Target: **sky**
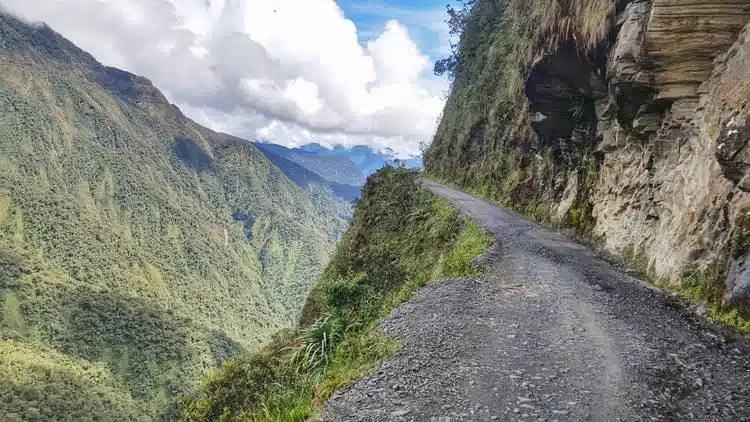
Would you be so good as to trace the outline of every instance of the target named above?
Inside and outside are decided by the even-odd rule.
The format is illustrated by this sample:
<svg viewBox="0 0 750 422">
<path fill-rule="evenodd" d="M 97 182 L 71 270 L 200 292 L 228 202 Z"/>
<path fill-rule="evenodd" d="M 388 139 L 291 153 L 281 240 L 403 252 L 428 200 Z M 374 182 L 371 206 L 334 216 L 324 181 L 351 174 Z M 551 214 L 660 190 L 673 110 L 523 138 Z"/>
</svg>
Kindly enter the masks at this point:
<svg viewBox="0 0 750 422">
<path fill-rule="evenodd" d="M 449 43 L 445 14 L 446 0 L 235 0 L 0 0 L 1 7 L 27 20 L 44 22 L 107 65 L 117 67 L 151 79 L 187 116 L 211 128 L 251 140 L 263 140 L 291 146 L 312 142 L 349 145 L 363 144 L 379 148 L 391 148 L 402 156 L 417 153 L 421 142 L 431 142 L 445 99 L 449 82 L 432 74 L 432 63 L 447 54 Z"/>
</svg>

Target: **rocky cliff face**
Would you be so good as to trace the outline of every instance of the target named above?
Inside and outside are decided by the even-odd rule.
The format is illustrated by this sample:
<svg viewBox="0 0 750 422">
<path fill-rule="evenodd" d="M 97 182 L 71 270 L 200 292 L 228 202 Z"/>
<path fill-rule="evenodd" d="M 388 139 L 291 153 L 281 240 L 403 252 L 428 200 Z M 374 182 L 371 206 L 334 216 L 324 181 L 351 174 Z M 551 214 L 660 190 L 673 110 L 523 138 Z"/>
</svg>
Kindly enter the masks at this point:
<svg viewBox="0 0 750 422">
<path fill-rule="evenodd" d="M 750 20 L 750 0 L 651 0 L 611 2 L 607 15 L 593 15 L 580 0 L 564 5 L 552 0 L 535 0 L 524 10 L 518 2 L 478 2 L 463 38 L 464 48 L 479 27 L 477 13 L 485 13 L 492 3 L 512 24 L 484 27 L 480 31 L 528 36 L 530 53 L 523 58 L 524 96 L 498 98 L 465 134 L 454 129 L 462 123 L 454 110 L 465 107 L 457 96 L 490 73 L 485 69 L 465 77 L 459 64 L 453 92 L 435 141 L 426 157 L 427 172 L 478 190 L 538 218 L 575 229 L 600 241 L 606 250 L 623 254 L 659 280 L 690 289 L 704 300 L 750 312 L 750 271 L 746 270 L 750 229 L 750 92 L 750 31 L 745 27 Z M 519 16 L 525 11 L 530 22 L 544 22 L 549 9 L 567 18 L 568 26 L 551 47 L 534 38 L 539 31 L 524 28 Z M 576 20 L 605 22 L 609 30 L 593 48 L 577 37 Z M 503 101 L 516 103 L 517 114 L 499 124 L 506 128 L 487 135 L 485 130 L 498 122 Z M 461 171 L 459 162 L 471 154 L 476 163 Z M 463 55 L 463 68 L 471 68 L 473 60 Z M 506 63 L 512 59 L 507 54 L 498 60 Z M 494 89 L 513 90 L 501 84 Z"/>
<path fill-rule="evenodd" d="M 673 279 L 689 276 L 703 267 L 715 265 L 720 272 L 736 265 L 735 260 L 744 254 L 744 222 L 748 204 L 742 152 L 748 137 L 742 138 L 743 110 L 750 94 L 745 86 L 749 71 L 745 57 L 750 50 L 745 44 L 747 31 L 737 36 L 750 18 L 750 2 L 657 2 L 630 2 L 622 13 L 623 23 L 608 62 L 612 63 L 608 76 L 611 95 L 602 101 L 602 112 L 597 116 L 602 140 L 596 146 L 602 157 L 600 176 L 592 198 L 595 233 L 602 237 L 608 250 L 635 248 L 647 255 L 651 267 L 657 276 Z M 750 292 L 742 294 L 743 272 L 735 270 L 728 281 L 724 303 L 735 303 Z M 631 119 L 618 113 L 622 107 L 634 113 Z"/>
</svg>

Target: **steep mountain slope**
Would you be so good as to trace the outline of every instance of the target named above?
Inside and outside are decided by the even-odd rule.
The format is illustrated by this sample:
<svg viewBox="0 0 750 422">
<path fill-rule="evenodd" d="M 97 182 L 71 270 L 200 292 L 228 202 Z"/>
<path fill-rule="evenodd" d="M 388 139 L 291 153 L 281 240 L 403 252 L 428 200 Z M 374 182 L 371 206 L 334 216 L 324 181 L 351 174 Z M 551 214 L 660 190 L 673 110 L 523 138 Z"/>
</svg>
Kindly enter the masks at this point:
<svg viewBox="0 0 750 422">
<path fill-rule="evenodd" d="M 217 367 L 219 362 L 260 345 L 273 332 L 292 323 L 346 224 L 340 213 L 347 207 L 324 192 L 301 190 L 247 141 L 210 131 L 189 120 L 144 78 L 102 65 L 43 24 L 32 26 L 0 13 L 0 302 L 2 309 L 0 331 L 0 420 L 56 420 L 96 415 L 102 420 L 148 420 L 174 410 L 174 399 L 192 390 L 203 373 Z"/>
<path fill-rule="evenodd" d="M 677 289 L 685 295 L 704 303 L 710 314 L 738 327 L 749 326 L 739 315 L 750 316 L 750 275 L 747 271 L 750 198 L 748 183 L 748 120 L 750 36 L 746 27 L 750 18 L 750 1 L 639 0 L 635 1 L 479 0 L 465 19 L 457 22 L 463 29 L 452 91 L 435 139 L 425 156 L 426 171 L 432 176 L 475 191 L 542 220 L 570 228 L 633 262 L 654 281 Z"/>
<path fill-rule="evenodd" d="M 282 157 L 295 163 L 331 182 L 343 185 L 360 186 L 364 184 L 365 178 L 356 165 L 345 156 L 324 154 L 315 152 L 306 151 L 295 148 L 287 148 L 281 145 L 259 142 L 255 145 L 265 153 Z"/>
<path fill-rule="evenodd" d="M 343 184 L 330 181 L 294 161 L 293 157 L 287 158 L 291 154 L 286 148 L 276 145 L 260 143 L 256 144 L 261 152 L 294 182 L 301 187 L 313 189 L 330 189 L 334 195 L 347 201 L 353 201 L 359 197 L 361 189 L 361 185 L 355 185 Z"/>
</svg>

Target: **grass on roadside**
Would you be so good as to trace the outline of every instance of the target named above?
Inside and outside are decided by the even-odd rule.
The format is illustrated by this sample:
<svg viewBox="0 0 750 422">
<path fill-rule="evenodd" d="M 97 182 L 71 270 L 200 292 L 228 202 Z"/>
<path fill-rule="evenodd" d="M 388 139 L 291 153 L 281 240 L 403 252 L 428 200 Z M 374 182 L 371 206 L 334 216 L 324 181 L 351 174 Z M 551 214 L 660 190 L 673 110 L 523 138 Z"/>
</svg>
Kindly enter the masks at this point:
<svg viewBox="0 0 750 422">
<path fill-rule="evenodd" d="M 386 168 L 371 176 L 357 205 L 351 226 L 338 246 L 336 253 L 324 274 L 309 296 L 297 329 L 278 333 L 273 342 L 260 351 L 224 365 L 223 369 L 207 378 L 199 392 L 183 402 L 182 419 L 190 421 L 276 420 L 281 421 L 300 421 L 312 416 L 333 393 L 367 373 L 396 350 L 399 341 L 384 336 L 378 325 L 394 308 L 411 298 L 417 290 L 430 282 L 446 278 L 471 276 L 477 272 L 472 263 L 473 258 L 485 252 L 492 241 L 476 222 L 469 220 L 422 186 L 419 172 L 413 170 Z"/>
</svg>

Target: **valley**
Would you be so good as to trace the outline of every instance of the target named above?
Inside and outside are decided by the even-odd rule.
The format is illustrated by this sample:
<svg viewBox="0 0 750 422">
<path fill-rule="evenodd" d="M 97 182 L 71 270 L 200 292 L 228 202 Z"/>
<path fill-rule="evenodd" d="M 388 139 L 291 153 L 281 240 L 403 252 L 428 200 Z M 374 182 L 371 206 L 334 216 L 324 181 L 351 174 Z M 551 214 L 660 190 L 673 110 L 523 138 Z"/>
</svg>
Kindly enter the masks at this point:
<svg viewBox="0 0 750 422">
<path fill-rule="evenodd" d="M 193 390 L 204 376 L 225 361 L 260 347 L 277 331 L 292 324 L 351 217 L 351 205 L 323 190 L 303 189 L 288 178 L 248 141 L 207 130 L 187 118 L 144 78 L 104 66 L 46 26 L 32 26 L 6 15 L 0 15 L 0 301 L 3 311 L 0 325 L 1 419 L 11 421 L 79 419 L 92 414 L 106 420 L 151 420 L 162 416 L 173 419 L 177 399 Z"/>
<path fill-rule="evenodd" d="M 358 198 L 367 177 L 386 166 L 403 166 L 409 168 L 422 169 L 421 158 L 413 158 L 400 160 L 391 152 L 378 152 L 372 148 L 364 146 L 345 147 L 338 145 L 330 149 L 317 144 L 308 144 L 295 148 L 289 148 L 269 143 L 257 142 L 255 145 L 290 178 L 302 187 L 313 186 L 326 186 L 337 196 L 348 201 L 352 201 Z"/>
</svg>

